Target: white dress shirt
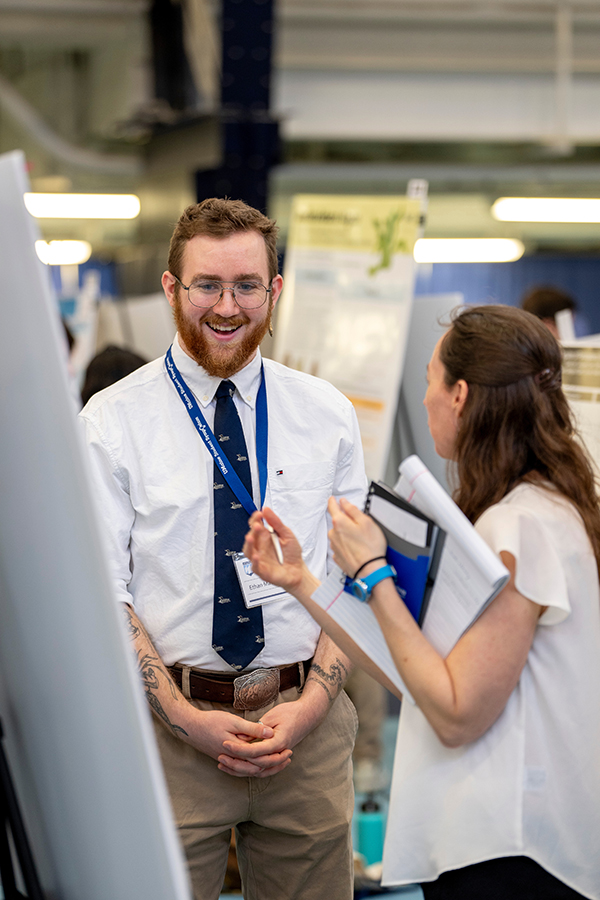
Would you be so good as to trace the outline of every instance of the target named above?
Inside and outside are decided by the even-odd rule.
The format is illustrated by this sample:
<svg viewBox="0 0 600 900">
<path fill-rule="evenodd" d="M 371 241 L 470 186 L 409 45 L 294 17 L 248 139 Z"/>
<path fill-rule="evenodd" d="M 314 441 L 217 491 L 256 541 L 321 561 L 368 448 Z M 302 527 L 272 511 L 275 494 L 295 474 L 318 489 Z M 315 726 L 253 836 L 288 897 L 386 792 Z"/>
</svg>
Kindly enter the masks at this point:
<svg viewBox="0 0 600 900">
<path fill-rule="evenodd" d="M 478 740 L 458 748 L 444 748 L 419 708 L 407 702 L 402 707 L 384 858 L 384 884 L 433 881 L 441 872 L 500 857 L 525 855 L 586 898 L 600 899 L 600 592 L 596 562 L 580 516 L 569 502 L 553 490 L 522 483 L 480 517 L 475 527 L 495 552 L 507 551 L 516 559 L 516 587 L 522 595 L 548 608 L 540 618 L 525 666 L 501 716 Z"/>
<path fill-rule="evenodd" d="M 81 413 L 90 454 L 94 490 L 107 531 L 110 563 L 119 599 L 132 604 L 166 665 L 179 663 L 214 671 L 233 671 L 212 648 L 212 629 L 214 548 L 213 503 L 213 459 L 197 432 L 160 358 L 92 397 Z M 313 573 L 323 578 L 327 567 L 327 501 L 332 494 L 362 506 L 366 490 L 363 456 L 355 413 L 349 401 L 329 383 L 264 359 L 269 428 L 266 505 L 271 507 L 299 538 L 307 564 Z M 297 601 L 290 599 L 263 605 L 265 647 L 252 663 L 252 668 L 289 664 L 312 656 L 321 631 Z M 255 408 L 263 361 L 259 352 L 247 366 L 229 379 L 237 388 L 234 398 L 241 419 L 249 452 L 255 504 L 260 507 L 255 432 Z M 184 352 L 175 339 L 172 350 L 174 360 L 212 429 L 219 378 L 211 377 Z"/>
</svg>

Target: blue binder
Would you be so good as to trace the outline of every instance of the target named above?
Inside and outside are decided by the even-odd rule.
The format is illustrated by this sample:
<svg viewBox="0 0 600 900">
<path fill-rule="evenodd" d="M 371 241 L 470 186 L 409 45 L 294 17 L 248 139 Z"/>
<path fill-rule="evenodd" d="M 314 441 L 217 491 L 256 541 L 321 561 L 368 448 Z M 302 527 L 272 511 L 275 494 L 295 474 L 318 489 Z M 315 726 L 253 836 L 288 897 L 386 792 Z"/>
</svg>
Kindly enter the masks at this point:
<svg viewBox="0 0 600 900">
<path fill-rule="evenodd" d="M 418 624 L 422 625 L 435 579 L 444 543 L 445 533 L 436 523 L 396 494 L 392 489 L 381 483 L 371 482 L 364 510 L 381 526 L 388 544 L 386 559 L 393 566 L 397 573 L 396 589 Z M 417 520 L 422 532 L 425 525 L 425 537 L 422 543 L 413 543 L 401 535 L 396 533 L 386 524 L 393 515 L 384 515 L 385 523 L 372 512 L 373 497 L 379 498 L 378 507 L 382 509 L 381 503 L 390 504 Z M 345 589 L 349 591 L 349 578 Z"/>
</svg>

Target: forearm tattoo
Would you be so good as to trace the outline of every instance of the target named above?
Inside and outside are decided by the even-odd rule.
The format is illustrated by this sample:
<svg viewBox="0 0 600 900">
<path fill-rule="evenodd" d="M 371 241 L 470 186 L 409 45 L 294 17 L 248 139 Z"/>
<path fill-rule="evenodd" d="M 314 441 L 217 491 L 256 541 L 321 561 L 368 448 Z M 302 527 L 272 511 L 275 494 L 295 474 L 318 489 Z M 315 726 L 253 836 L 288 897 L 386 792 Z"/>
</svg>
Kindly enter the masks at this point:
<svg viewBox="0 0 600 900">
<path fill-rule="evenodd" d="M 131 609 L 124 603 L 123 608 L 125 615 L 126 626 L 129 637 L 134 640 L 142 634 L 142 627 L 135 622 L 134 622 Z"/>
<path fill-rule="evenodd" d="M 159 689 L 159 676 L 165 680 L 174 699 L 179 699 L 176 687 L 158 656 L 152 656 L 138 649 L 136 655 L 139 671 L 141 675 L 146 697 L 151 708 L 175 735 L 181 734 L 187 736 L 187 732 L 182 728 L 171 721 L 155 692 Z M 124 606 L 128 633 L 133 642 L 142 635 L 151 643 L 149 636 L 139 621 L 134 621 L 130 607 Z"/>
<path fill-rule="evenodd" d="M 313 661 L 306 682 L 313 682 L 320 685 L 327 695 L 330 703 L 332 703 L 342 689 L 348 675 L 348 669 L 340 659 L 336 657 L 335 661 L 330 664 L 328 672 Z"/>
</svg>

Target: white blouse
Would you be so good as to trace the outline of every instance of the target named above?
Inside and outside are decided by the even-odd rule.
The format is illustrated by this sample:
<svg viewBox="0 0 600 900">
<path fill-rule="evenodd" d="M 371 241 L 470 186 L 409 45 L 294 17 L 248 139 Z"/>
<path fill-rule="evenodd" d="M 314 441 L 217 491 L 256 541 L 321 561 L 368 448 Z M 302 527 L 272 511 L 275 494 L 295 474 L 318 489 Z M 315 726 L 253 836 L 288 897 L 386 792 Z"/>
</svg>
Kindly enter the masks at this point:
<svg viewBox="0 0 600 900">
<path fill-rule="evenodd" d="M 586 897 L 600 900 L 600 592 L 596 563 L 581 518 L 570 503 L 551 488 L 521 484 L 481 516 L 475 527 L 495 552 L 508 551 L 516 559 L 516 587 L 522 595 L 548 608 L 540 618 L 527 662 L 502 714 L 480 739 L 459 748 L 444 748 L 419 708 L 405 702 L 401 710 L 384 857 L 383 885 L 433 881 L 442 872 L 500 857 L 522 855 L 530 857 L 557 878 Z"/>
</svg>

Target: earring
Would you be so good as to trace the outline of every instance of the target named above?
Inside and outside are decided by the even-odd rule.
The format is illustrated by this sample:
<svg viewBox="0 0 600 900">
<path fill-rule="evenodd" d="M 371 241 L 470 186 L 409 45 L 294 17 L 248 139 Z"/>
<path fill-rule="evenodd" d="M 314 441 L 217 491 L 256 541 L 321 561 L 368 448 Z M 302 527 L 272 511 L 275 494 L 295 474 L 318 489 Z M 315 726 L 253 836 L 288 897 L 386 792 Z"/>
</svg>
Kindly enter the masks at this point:
<svg viewBox="0 0 600 900">
<path fill-rule="evenodd" d="M 268 331 L 270 336 L 273 337 L 274 331 L 273 333 L 273 328 L 271 320 L 269 320 L 268 327 Z"/>
</svg>

